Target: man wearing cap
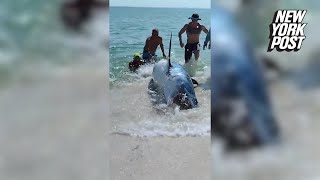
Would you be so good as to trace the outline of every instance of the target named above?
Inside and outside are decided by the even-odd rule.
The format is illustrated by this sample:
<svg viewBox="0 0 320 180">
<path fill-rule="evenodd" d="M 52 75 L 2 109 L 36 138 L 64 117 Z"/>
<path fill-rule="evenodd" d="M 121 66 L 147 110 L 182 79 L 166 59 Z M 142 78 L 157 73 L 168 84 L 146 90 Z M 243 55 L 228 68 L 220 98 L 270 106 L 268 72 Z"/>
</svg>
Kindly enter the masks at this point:
<svg viewBox="0 0 320 180">
<path fill-rule="evenodd" d="M 145 63 L 141 58 L 141 57 L 140 53 L 135 53 L 133 56 L 134 59 L 130 62 L 129 63 L 129 70 L 134 72 L 141 66 L 145 64 Z"/>
<path fill-rule="evenodd" d="M 206 32 L 204 33 L 208 34 L 208 31 L 205 26 L 199 24 L 197 20 L 201 20 L 198 14 L 193 14 L 189 19 L 193 20 L 189 23 L 184 25 L 184 27 L 180 30 L 179 35 L 178 33 L 181 48 L 185 47 L 185 63 L 188 63 L 191 58 L 193 52 L 196 60 L 198 60 L 200 54 L 199 53 L 199 48 L 200 44 L 199 43 L 200 35 L 201 31 Z M 184 32 L 186 32 L 187 36 L 187 43 L 184 47 L 184 43 L 182 41 L 182 37 L 181 37 Z"/>
<path fill-rule="evenodd" d="M 164 52 L 164 47 L 162 41 L 162 37 L 159 36 L 159 30 L 157 29 L 153 29 L 152 31 L 152 35 L 146 39 L 146 40 L 143 52 L 143 59 L 147 62 L 149 62 L 153 55 L 154 57 L 156 50 L 159 44 L 162 51 L 163 57 L 167 57 L 166 56 Z"/>
</svg>

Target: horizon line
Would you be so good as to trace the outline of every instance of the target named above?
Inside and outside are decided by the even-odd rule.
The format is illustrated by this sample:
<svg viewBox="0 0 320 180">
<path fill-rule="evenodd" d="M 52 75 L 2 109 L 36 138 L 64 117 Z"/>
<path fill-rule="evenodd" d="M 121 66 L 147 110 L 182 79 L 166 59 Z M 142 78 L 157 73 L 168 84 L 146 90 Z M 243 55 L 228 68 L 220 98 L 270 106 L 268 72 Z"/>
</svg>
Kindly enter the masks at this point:
<svg viewBox="0 0 320 180">
<path fill-rule="evenodd" d="M 162 6 L 156 7 L 152 6 L 154 7 L 144 6 L 125 6 L 117 5 L 113 5 L 108 7 L 120 7 L 135 8 L 171 8 L 186 9 L 211 9 L 211 7 L 207 8 L 203 7 L 195 7 L 197 8 L 189 7 L 166 7 Z"/>
</svg>

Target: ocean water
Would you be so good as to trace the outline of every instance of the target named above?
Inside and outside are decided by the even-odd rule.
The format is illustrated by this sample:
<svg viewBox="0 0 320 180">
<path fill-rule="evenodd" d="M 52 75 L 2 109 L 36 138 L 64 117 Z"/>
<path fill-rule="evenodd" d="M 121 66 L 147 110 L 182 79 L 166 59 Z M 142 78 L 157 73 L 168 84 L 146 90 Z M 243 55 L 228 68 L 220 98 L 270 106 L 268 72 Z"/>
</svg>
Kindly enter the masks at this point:
<svg viewBox="0 0 320 180">
<path fill-rule="evenodd" d="M 159 28 L 159 35 L 163 38 L 163 42 L 165 50 L 165 53 L 168 57 L 168 52 L 170 33 L 172 33 L 172 61 L 180 63 L 184 63 L 184 48 L 181 48 L 179 44 L 178 33 L 183 26 L 191 20 L 187 19 L 194 13 L 198 13 L 202 20 L 198 22 L 205 26 L 209 31 L 210 25 L 210 9 L 187 9 L 165 8 L 143 8 L 121 7 L 111 7 L 110 10 L 110 68 L 110 79 L 111 83 L 132 81 L 131 75 L 133 74 L 128 71 L 128 62 L 131 61 L 134 53 L 138 52 L 142 53 L 146 38 L 151 35 L 152 28 Z M 198 66 L 198 70 L 201 71 L 210 63 L 210 50 L 203 50 L 202 49 Z M 202 33 L 200 37 L 200 43 L 202 47 L 205 37 L 206 33 Z M 156 53 L 158 57 L 162 57 L 162 53 L 159 46 Z M 183 36 L 183 41 L 186 45 L 186 33 Z"/>
<path fill-rule="evenodd" d="M 163 39 L 165 53 L 168 57 L 168 52 L 170 33 L 172 33 L 172 61 L 176 63 L 184 64 L 184 48 L 181 48 L 179 44 L 178 33 L 183 26 L 191 20 L 187 19 L 194 13 L 198 13 L 202 21 L 198 21 L 209 29 L 210 27 L 210 9 L 189 9 L 167 8 L 140 8 L 118 7 L 110 7 L 110 40 L 109 44 L 110 56 L 110 95 L 112 103 L 111 110 L 111 115 L 113 132 L 133 136 L 144 136 L 148 137 L 167 136 L 173 137 L 186 136 L 208 136 L 210 133 L 210 90 L 205 90 L 202 88 L 196 88 L 196 93 L 200 106 L 194 109 L 183 111 L 160 106 L 158 107 L 153 107 L 148 94 L 147 89 L 151 76 L 153 65 L 147 65 L 143 67 L 136 73 L 129 72 L 128 67 L 128 62 L 132 60 L 133 53 L 142 52 L 146 38 L 151 35 L 152 28 L 159 28 L 159 34 Z M 200 57 L 197 64 L 195 79 L 204 85 L 210 76 L 210 50 L 200 50 Z M 201 47 L 207 34 L 202 33 L 200 37 L 200 41 Z M 156 53 L 159 57 L 163 57 L 159 46 Z M 186 44 L 186 34 L 183 34 L 183 40 Z"/>
<path fill-rule="evenodd" d="M 107 35 L 107 11 L 98 11 L 94 13 L 94 18 L 83 26 L 85 27 L 81 31 L 76 33 L 65 28 L 61 21 L 59 11 L 61 0 L 44 1 L 36 0 L 26 0 L 19 2 L 7 0 L 1 2 L 0 11 L 0 85 L 6 82 L 10 82 L 18 76 L 23 76 L 27 74 L 37 75 L 46 74 L 59 74 L 61 69 L 67 65 L 82 64 L 96 65 L 100 63 L 107 63 L 106 53 L 107 43 L 106 39 Z"/>
</svg>

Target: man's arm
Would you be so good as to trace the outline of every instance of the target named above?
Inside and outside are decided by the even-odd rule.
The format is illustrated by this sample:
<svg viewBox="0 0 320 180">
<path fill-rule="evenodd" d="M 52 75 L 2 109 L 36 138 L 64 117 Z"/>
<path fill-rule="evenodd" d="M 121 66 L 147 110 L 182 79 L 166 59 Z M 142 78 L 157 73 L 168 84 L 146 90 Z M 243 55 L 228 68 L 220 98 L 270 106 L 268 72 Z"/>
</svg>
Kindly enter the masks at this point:
<svg viewBox="0 0 320 180">
<path fill-rule="evenodd" d="M 179 38 L 180 46 L 183 47 L 182 36 L 182 34 L 186 31 L 187 27 L 187 24 L 185 24 L 183 28 L 180 30 L 178 34 Z"/>
<path fill-rule="evenodd" d="M 201 25 L 201 27 L 202 31 L 204 31 L 207 35 L 208 33 L 209 32 L 205 26 Z"/>
<path fill-rule="evenodd" d="M 149 51 L 149 38 L 147 38 L 145 44 L 143 52 L 144 51 Z"/>
</svg>

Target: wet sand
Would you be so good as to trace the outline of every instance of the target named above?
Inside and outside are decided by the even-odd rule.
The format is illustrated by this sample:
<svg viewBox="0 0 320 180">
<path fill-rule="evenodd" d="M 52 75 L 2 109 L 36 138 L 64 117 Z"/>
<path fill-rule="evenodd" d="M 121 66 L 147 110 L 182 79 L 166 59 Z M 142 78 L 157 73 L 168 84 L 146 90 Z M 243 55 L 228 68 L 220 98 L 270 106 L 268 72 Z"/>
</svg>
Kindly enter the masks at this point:
<svg viewBox="0 0 320 180">
<path fill-rule="evenodd" d="M 52 70 L 53 74 L 48 73 L 45 69 L 43 74 L 39 73 L 32 75 L 32 69 L 24 71 L 25 75 L 19 75 L 4 89 L 0 93 L 1 128 L 0 135 L 1 149 L 0 178 L 9 180 L 22 179 L 28 179 L 32 180 L 43 179 L 63 179 L 108 179 L 111 173 L 113 179 L 191 179 L 210 179 L 210 137 L 187 137 L 171 138 L 167 137 L 139 138 L 113 134 L 109 135 L 108 100 L 108 87 L 104 68 L 98 68 L 94 65 L 84 65 L 78 65 Z"/>
<path fill-rule="evenodd" d="M 111 175 L 111 179 L 124 180 L 128 179 L 133 180 L 164 180 L 162 179 L 171 180 L 193 180 L 197 179 L 206 180 L 210 180 L 210 137 L 181 137 L 177 138 L 163 137 L 146 138 L 132 137 L 114 134 L 110 138 Z"/>
</svg>

